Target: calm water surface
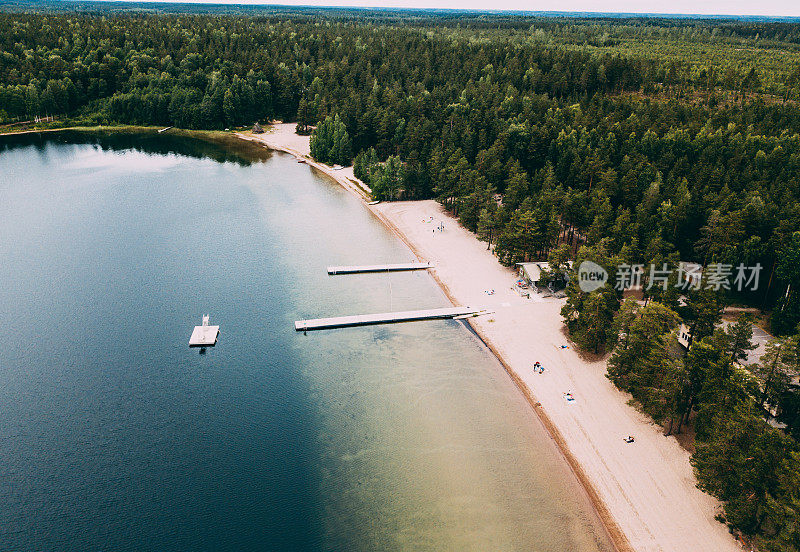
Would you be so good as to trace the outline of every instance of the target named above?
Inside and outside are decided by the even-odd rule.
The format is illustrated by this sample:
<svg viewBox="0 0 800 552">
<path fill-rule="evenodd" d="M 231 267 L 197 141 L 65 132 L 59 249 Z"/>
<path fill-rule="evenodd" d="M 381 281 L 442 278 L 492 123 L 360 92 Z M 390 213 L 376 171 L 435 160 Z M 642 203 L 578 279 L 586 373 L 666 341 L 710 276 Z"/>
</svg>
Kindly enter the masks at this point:
<svg viewBox="0 0 800 552">
<path fill-rule="evenodd" d="M 413 257 L 354 197 L 291 157 L 252 150 L 240 151 L 201 141 L 149 135 L 57 135 L 8 139 L 0 144 L 0 534 L 3 551 L 492 550 L 578 551 L 611 550 L 590 505 L 529 407 L 499 364 L 459 321 L 440 321 L 295 334 L 292 321 L 300 318 L 447 306 L 448 301 L 425 273 L 327 277 L 326 265 L 410 261 Z M 219 345 L 204 352 L 186 347 L 190 332 L 206 311 L 222 329 Z"/>
</svg>

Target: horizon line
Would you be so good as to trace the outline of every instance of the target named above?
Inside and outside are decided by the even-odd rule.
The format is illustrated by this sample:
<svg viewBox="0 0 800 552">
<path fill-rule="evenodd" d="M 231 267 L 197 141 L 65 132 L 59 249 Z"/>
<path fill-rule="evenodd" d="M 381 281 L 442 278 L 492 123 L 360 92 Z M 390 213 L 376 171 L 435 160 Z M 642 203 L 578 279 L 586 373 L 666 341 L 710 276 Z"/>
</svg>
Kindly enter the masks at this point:
<svg viewBox="0 0 800 552">
<path fill-rule="evenodd" d="M 168 5 L 184 5 L 218 7 L 282 8 L 317 9 L 328 10 L 332 9 L 357 10 L 428 12 L 441 12 L 487 14 L 499 15 L 503 14 L 528 16 L 563 17 L 585 17 L 590 18 L 619 17 L 699 19 L 759 19 L 800 21 L 800 15 L 707 13 L 612 11 L 545 10 L 470 8 L 391 6 L 372 5 L 368 6 L 325 4 L 286 4 L 271 2 L 226 2 L 218 0 L 68 0 L 50 0 L 56 3 L 72 4 L 83 3 L 128 4 L 145 5 L 149 4 Z M 10 0 L 10 3 L 35 3 L 30 0 Z M 5 2 L 0 1 L 0 6 Z"/>
</svg>

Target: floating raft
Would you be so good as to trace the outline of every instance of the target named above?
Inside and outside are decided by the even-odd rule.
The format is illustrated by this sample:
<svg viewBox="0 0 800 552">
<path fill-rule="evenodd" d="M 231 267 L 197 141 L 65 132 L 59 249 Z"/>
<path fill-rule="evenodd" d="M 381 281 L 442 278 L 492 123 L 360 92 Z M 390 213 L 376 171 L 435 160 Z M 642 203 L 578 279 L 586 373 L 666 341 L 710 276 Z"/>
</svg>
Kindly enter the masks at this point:
<svg viewBox="0 0 800 552">
<path fill-rule="evenodd" d="M 219 325 L 215 326 L 209 325 L 209 316 L 205 314 L 202 318 L 202 325 L 198 326 L 195 326 L 190 338 L 189 343 L 189 347 L 200 347 L 215 346 L 219 333 Z"/>
<path fill-rule="evenodd" d="M 355 266 L 329 266 L 327 269 L 329 275 L 366 273 L 421 270 L 433 267 L 429 262 L 413 262 L 411 263 L 375 265 Z"/>
<path fill-rule="evenodd" d="M 359 315 L 305 320 L 295 321 L 295 331 L 306 331 L 359 326 L 403 322 L 436 319 L 445 319 L 480 313 L 480 309 L 465 307 L 452 307 L 433 309 L 375 314 Z"/>
</svg>

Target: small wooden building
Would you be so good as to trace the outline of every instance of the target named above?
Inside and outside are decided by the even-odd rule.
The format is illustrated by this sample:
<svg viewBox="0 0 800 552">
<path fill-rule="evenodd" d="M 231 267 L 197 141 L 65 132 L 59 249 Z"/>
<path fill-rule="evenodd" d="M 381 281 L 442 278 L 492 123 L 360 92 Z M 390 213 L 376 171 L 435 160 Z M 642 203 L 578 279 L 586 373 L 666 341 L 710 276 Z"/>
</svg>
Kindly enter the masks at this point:
<svg viewBox="0 0 800 552">
<path fill-rule="evenodd" d="M 552 269 L 547 261 L 532 262 L 517 263 L 519 279 L 524 280 L 528 285 L 538 287 L 545 285 L 541 282 L 543 271 L 551 271 Z M 564 273 L 558 284 L 559 288 L 565 287 L 568 281 L 568 277 Z M 571 269 L 573 265 L 572 261 L 567 261 L 568 268 Z"/>
</svg>

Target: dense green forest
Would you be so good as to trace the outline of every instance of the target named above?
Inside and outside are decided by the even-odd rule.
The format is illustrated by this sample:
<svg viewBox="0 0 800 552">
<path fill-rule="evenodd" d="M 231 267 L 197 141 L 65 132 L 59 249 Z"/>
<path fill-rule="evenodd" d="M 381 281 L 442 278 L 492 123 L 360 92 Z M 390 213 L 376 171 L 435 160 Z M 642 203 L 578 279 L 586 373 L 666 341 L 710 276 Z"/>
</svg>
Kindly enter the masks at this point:
<svg viewBox="0 0 800 552">
<path fill-rule="evenodd" d="M 328 163 L 354 164 L 355 174 L 370 184 L 377 200 L 436 198 L 491 247 L 504 264 L 549 257 L 556 268 L 590 259 L 613 273 L 620 265 L 675 266 L 684 261 L 710 266 L 762 266 L 760 285 L 740 290 L 709 286 L 679 292 L 675 286 L 644 289 L 645 306 L 609 286 L 593 293 L 582 292 L 572 277 L 563 313 L 573 339 L 591 352 L 612 352 L 608 376 L 672 434 L 691 428 L 696 434 L 694 462 L 701 486 L 726 502 L 724 521 L 769 551 L 800 551 L 800 394 L 790 383 L 800 361 L 797 335 L 800 307 L 800 24 L 786 22 L 634 18 L 563 18 L 494 14 L 337 10 L 245 10 L 246 14 L 116 12 L 89 4 L 80 11 L 0 13 L 0 123 L 12 124 L 52 115 L 59 123 L 147 124 L 218 130 L 276 118 L 298 122 L 298 130 L 312 133 L 312 155 Z M 734 303 L 768 309 L 772 331 L 783 336 L 757 366 L 743 368 L 750 322 L 720 325 L 723 306 Z M 675 332 L 679 322 L 690 326 L 694 340 L 688 352 L 676 348 Z"/>
</svg>

